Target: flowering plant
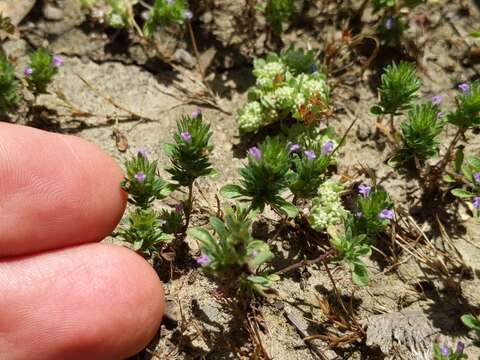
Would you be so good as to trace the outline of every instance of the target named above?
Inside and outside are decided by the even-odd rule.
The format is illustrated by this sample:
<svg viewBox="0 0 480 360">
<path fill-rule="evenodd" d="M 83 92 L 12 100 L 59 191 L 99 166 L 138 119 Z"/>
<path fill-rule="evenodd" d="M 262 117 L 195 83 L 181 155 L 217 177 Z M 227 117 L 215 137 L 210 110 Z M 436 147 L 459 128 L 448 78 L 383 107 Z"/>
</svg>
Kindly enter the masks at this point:
<svg viewBox="0 0 480 360">
<path fill-rule="evenodd" d="M 468 359 L 468 356 L 463 352 L 464 350 L 464 345 L 462 342 L 458 342 L 455 351 L 445 345 L 440 346 L 438 343 L 434 344 L 434 360 L 457 360 Z"/>
<path fill-rule="evenodd" d="M 307 219 L 313 230 L 320 231 L 324 231 L 329 227 L 335 225 L 340 224 L 343 220 L 347 213 L 342 204 L 340 194 L 343 189 L 343 187 L 331 180 L 327 180 L 317 188 L 318 195 L 313 198 L 312 200 Z"/>
<path fill-rule="evenodd" d="M 464 163 L 461 167 L 463 174 L 463 178 L 467 183 L 468 190 L 461 188 L 456 188 L 451 191 L 454 196 L 465 199 L 472 199 L 472 203 L 474 210 L 475 217 L 478 218 L 480 215 L 480 158 L 473 156 L 469 156 Z"/>
<path fill-rule="evenodd" d="M 15 79 L 15 74 L 13 66 L 9 62 L 7 58 L 3 53 L 0 56 L 0 113 L 4 114 L 11 112 L 16 109 L 20 102 L 19 89 L 19 81 Z"/>
<path fill-rule="evenodd" d="M 266 243 L 252 237 L 250 231 L 251 220 L 255 213 L 238 204 L 236 208 L 226 207 L 225 222 L 216 217 L 210 217 L 210 225 L 214 231 L 215 237 L 204 228 L 191 228 L 188 233 L 200 241 L 202 255 L 196 260 L 206 272 L 215 276 L 223 292 L 227 296 L 243 295 L 250 297 L 256 294 L 265 295 L 270 291 L 271 284 L 279 279 L 277 275 L 259 271 L 260 266 L 274 258 L 273 254 Z"/>
<path fill-rule="evenodd" d="M 144 35 L 148 37 L 152 35 L 156 28 L 157 28 L 161 25 L 165 26 L 169 26 L 177 24 L 181 25 L 192 18 L 192 12 L 188 10 L 188 3 L 184 0 L 155 0 L 151 11 L 149 17 L 145 23 L 143 30 Z"/>
<path fill-rule="evenodd" d="M 319 71 L 315 62 L 313 52 L 306 52 L 292 47 L 280 55 L 270 54 L 264 59 L 257 59 L 254 63 L 253 73 L 256 78 L 256 85 L 249 90 L 247 103 L 238 110 L 236 117 L 241 133 L 255 132 L 262 127 L 281 120 L 294 119 L 308 124 L 319 120 L 323 115 L 329 111 L 329 91 L 324 73 Z"/>
<path fill-rule="evenodd" d="M 24 73 L 29 89 L 36 95 L 46 93 L 48 85 L 52 82 L 54 76 L 58 73 L 58 69 L 63 63 L 62 59 L 58 55 L 52 56 L 44 48 L 39 48 L 30 55 L 30 64 L 24 69 Z"/>
</svg>

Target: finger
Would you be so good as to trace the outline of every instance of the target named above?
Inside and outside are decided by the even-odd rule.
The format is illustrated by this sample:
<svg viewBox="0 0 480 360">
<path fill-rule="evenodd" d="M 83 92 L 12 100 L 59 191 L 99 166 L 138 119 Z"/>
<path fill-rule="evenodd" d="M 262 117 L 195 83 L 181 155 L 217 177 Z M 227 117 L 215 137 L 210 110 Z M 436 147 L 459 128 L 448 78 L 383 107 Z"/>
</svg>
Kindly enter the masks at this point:
<svg viewBox="0 0 480 360">
<path fill-rule="evenodd" d="M 122 359 L 137 353 L 146 346 L 158 329 L 164 309 L 164 295 L 160 281 L 151 267 L 139 256 L 124 248 L 102 244 L 87 244 L 76 247 L 68 248 L 20 258 L 12 258 L 0 263 L 0 359 L 10 360 L 105 359 Z"/>
<path fill-rule="evenodd" d="M 27 127 L 5 124 L 0 124 L 0 257 L 31 253 L 81 243 L 101 240 L 114 229 L 124 211 L 126 201 L 124 192 L 119 188 L 123 173 L 113 160 L 96 146 L 77 137 L 55 134 Z"/>
</svg>

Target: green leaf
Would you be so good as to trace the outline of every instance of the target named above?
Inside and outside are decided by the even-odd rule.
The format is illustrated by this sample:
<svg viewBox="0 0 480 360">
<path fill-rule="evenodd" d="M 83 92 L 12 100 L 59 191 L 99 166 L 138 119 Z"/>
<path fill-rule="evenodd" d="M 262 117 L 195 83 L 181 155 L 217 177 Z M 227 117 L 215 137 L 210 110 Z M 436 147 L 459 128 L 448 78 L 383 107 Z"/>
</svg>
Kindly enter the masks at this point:
<svg viewBox="0 0 480 360">
<path fill-rule="evenodd" d="M 281 198 L 277 198 L 274 205 L 277 207 L 290 218 L 295 218 L 298 214 L 298 210 L 295 205 L 291 204 L 293 203 L 288 202 Z"/>
<path fill-rule="evenodd" d="M 480 170 L 480 159 L 477 158 L 473 156 L 469 156 L 467 159 L 468 164 L 474 168 L 474 170 Z"/>
<path fill-rule="evenodd" d="M 444 175 L 443 177 L 443 181 L 447 182 L 448 183 L 453 183 L 457 181 L 451 176 L 447 174 L 448 175 Z"/>
<path fill-rule="evenodd" d="M 273 259 L 274 257 L 273 253 L 270 250 L 269 246 L 265 242 L 258 240 L 254 240 L 248 244 L 247 249 L 248 263 L 251 267 L 255 268 L 264 263 Z"/>
<path fill-rule="evenodd" d="M 188 234 L 193 237 L 206 244 L 211 243 L 215 243 L 215 241 L 211 234 L 206 230 L 202 228 L 196 227 L 197 228 L 192 228 L 187 231 Z"/>
<path fill-rule="evenodd" d="M 165 153 L 168 157 L 172 157 L 174 152 L 175 146 L 176 145 L 170 144 L 163 144 L 163 146 L 162 147 Z"/>
<path fill-rule="evenodd" d="M 461 189 L 452 189 L 451 192 L 454 196 L 461 198 L 471 198 L 475 196 L 476 195 L 468 191 Z"/>
<path fill-rule="evenodd" d="M 220 173 L 216 169 L 212 169 L 210 172 L 210 174 L 208 176 L 212 179 L 218 179 Z"/>
<path fill-rule="evenodd" d="M 355 284 L 360 286 L 364 286 L 368 285 L 368 280 L 369 280 L 368 276 L 368 272 L 366 266 L 363 264 L 355 263 L 353 269 L 352 275 L 352 279 Z"/>
<path fill-rule="evenodd" d="M 231 184 L 227 184 L 220 189 L 220 193 L 223 197 L 231 199 L 237 198 L 243 196 L 243 190 L 241 186 Z"/>
<path fill-rule="evenodd" d="M 226 229 L 224 224 L 219 218 L 215 217 L 210 217 L 209 221 L 211 225 L 215 231 L 222 239 L 227 237 L 227 234 Z"/>
<path fill-rule="evenodd" d="M 463 150 L 460 146 L 456 151 L 455 155 L 454 166 L 455 172 L 459 173 L 461 171 L 462 163 L 463 165 L 464 155 Z"/>
<path fill-rule="evenodd" d="M 466 314 L 461 317 L 461 321 L 468 327 L 476 331 L 480 331 L 480 320 L 470 314 Z"/>
<path fill-rule="evenodd" d="M 263 276 L 253 276 L 253 275 L 246 278 L 251 282 L 257 284 L 265 285 L 269 284 L 269 279 Z"/>
<path fill-rule="evenodd" d="M 375 105 L 370 108 L 370 112 L 374 115 L 377 115 L 378 116 L 383 114 L 383 110 L 380 106 L 376 105 Z"/>
<path fill-rule="evenodd" d="M 470 35 L 471 36 L 475 38 L 480 38 L 480 31 L 473 31 L 475 32 L 471 32 Z"/>
</svg>

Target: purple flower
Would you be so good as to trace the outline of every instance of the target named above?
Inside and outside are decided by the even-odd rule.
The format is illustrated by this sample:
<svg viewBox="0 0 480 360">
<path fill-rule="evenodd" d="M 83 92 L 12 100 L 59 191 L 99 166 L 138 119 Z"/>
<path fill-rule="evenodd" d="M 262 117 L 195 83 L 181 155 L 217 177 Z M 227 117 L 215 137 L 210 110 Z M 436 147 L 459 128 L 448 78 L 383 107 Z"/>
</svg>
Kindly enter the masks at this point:
<svg viewBox="0 0 480 360">
<path fill-rule="evenodd" d="M 248 154 L 256 160 L 260 160 L 262 155 L 261 150 L 254 146 L 255 147 L 251 147 L 248 151 Z"/>
<path fill-rule="evenodd" d="M 369 195 L 371 191 L 371 186 L 369 186 L 365 184 L 360 184 L 358 188 L 358 192 L 364 197 L 367 198 Z"/>
<path fill-rule="evenodd" d="M 305 149 L 304 154 L 309 161 L 312 161 L 316 159 L 316 155 L 314 151 L 310 150 L 306 150 Z"/>
<path fill-rule="evenodd" d="M 331 153 L 334 149 L 335 145 L 334 141 L 330 140 L 328 140 L 324 143 L 323 144 L 321 150 L 321 154 L 323 155 L 327 155 Z"/>
<path fill-rule="evenodd" d="M 207 255 L 202 255 L 196 259 L 197 264 L 202 265 L 200 266 L 204 266 L 208 264 L 210 260 L 209 259 Z"/>
<path fill-rule="evenodd" d="M 472 202 L 474 209 L 480 209 L 480 196 L 476 196 L 472 199 L 474 200 Z"/>
<path fill-rule="evenodd" d="M 458 341 L 456 348 L 456 353 L 459 354 L 463 354 L 465 346 L 464 342 Z"/>
<path fill-rule="evenodd" d="M 185 18 L 189 20 L 191 20 L 193 18 L 193 14 L 192 11 L 188 10 L 185 13 Z"/>
<path fill-rule="evenodd" d="M 444 112 L 441 111 L 437 113 L 437 119 L 443 118 L 444 116 Z"/>
<path fill-rule="evenodd" d="M 58 68 L 59 67 L 63 65 L 63 61 L 61 57 L 57 55 L 54 55 L 52 59 L 52 64 L 53 66 Z"/>
<path fill-rule="evenodd" d="M 201 113 L 202 115 L 202 110 L 201 108 L 197 108 L 196 110 L 192 112 L 191 117 L 193 118 L 197 118 Z"/>
<path fill-rule="evenodd" d="M 356 212 L 355 217 L 359 219 L 363 217 L 363 213 L 361 211 L 357 211 L 359 212 Z"/>
<path fill-rule="evenodd" d="M 465 93 L 469 92 L 470 88 L 469 84 L 465 83 L 462 83 L 458 85 L 458 88 L 461 92 Z"/>
<path fill-rule="evenodd" d="M 190 133 L 188 132 L 183 132 L 181 133 L 181 137 L 186 143 L 191 142 L 192 138 Z"/>
<path fill-rule="evenodd" d="M 393 28 L 394 22 L 392 18 L 390 16 L 385 22 L 385 27 L 387 30 L 391 30 Z"/>
<path fill-rule="evenodd" d="M 145 181 L 146 177 L 145 173 L 143 172 L 139 172 L 134 175 L 134 176 L 136 180 L 140 183 L 143 183 Z"/>
<path fill-rule="evenodd" d="M 448 357 L 449 355 L 449 350 L 447 346 L 443 345 L 440 348 L 440 350 L 442 354 L 444 357 Z"/>
<path fill-rule="evenodd" d="M 441 95 L 436 95 L 431 98 L 431 101 L 434 106 L 435 105 L 440 105 L 443 99 Z"/>
<path fill-rule="evenodd" d="M 258 251 L 257 250 L 253 250 L 251 254 L 252 259 L 253 258 L 256 258 L 258 255 Z"/>
<path fill-rule="evenodd" d="M 175 205 L 175 212 L 178 213 L 182 213 L 184 209 L 183 204 L 179 203 Z"/>
<path fill-rule="evenodd" d="M 384 209 L 379 213 L 378 217 L 383 220 L 389 220 L 393 219 L 394 215 L 394 212 L 392 210 L 388 209 Z"/>
<path fill-rule="evenodd" d="M 300 149 L 300 145 L 295 143 L 292 143 L 288 142 L 287 145 L 287 149 L 289 153 L 294 153 L 299 151 Z"/>
<path fill-rule="evenodd" d="M 32 75 L 33 73 L 33 69 L 29 67 L 26 67 L 23 72 L 24 76 L 28 77 Z"/>
<path fill-rule="evenodd" d="M 143 157 L 145 159 L 149 158 L 148 157 L 148 150 L 146 148 L 142 147 L 137 150 L 137 154 L 139 157 Z"/>
<path fill-rule="evenodd" d="M 476 172 L 478 173 L 474 173 L 473 176 L 476 183 L 480 183 L 480 172 Z"/>
</svg>

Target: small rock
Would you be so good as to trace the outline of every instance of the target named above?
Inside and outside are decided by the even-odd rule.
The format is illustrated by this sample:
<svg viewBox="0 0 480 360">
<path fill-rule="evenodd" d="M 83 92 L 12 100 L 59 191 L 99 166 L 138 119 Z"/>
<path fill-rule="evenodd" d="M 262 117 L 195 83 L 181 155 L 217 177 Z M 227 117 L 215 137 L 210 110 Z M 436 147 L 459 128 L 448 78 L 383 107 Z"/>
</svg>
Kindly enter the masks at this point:
<svg viewBox="0 0 480 360">
<path fill-rule="evenodd" d="M 44 16 L 47 20 L 56 21 L 62 20 L 64 16 L 63 10 L 49 3 L 47 3 L 43 8 L 43 12 Z"/>
<path fill-rule="evenodd" d="M 371 131 L 370 127 L 364 124 L 362 124 L 358 126 L 356 132 L 357 138 L 362 141 L 363 141 L 367 140 L 370 136 L 371 135 Z"/>
<path fill-rule="evenodd" d="M 174 54 L 173 56 L 174 60 L 191 69 L 195 67 L 196 65 L 196 61 L 194 57 L 188 52 L 184 49 L 177 49 Z"/>
</svg>

